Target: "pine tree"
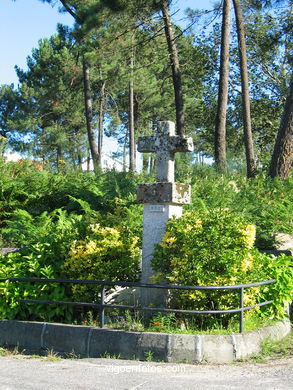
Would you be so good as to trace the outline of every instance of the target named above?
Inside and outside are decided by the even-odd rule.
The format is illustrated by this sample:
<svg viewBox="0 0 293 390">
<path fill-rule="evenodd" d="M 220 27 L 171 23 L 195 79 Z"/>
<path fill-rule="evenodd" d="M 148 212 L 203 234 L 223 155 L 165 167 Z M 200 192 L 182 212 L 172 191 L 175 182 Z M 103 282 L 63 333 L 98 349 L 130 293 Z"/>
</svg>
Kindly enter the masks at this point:
<svg viewBox="0 0 293 390">
<path fill-rule="evenodd" d="M 275 144 L 274 151 L 272 156 L 269 174 L 272 178 L 278 176 L 283 179 L 288 179 L 292 167 L 293 155 L 293 75 L 291 79 L 288 97 L 287 97 L 282 118 Z"/>
<path fill-rule="evenodd" d="M 256 165 L 255 161 L 253 140 L 252 136 L 251 117 L 248 76 L 247 59 L 246 46 L 244 26 L 241 4 L 240 0 L 233 0 L 236 22 L 238 39 L 240 66 L 241 75 L 242 95 L 243 124 L 244 130 L 244 139 L 246 154 L 247 173 L 247 177 L 254 177 L 256 174 Z"/>
<path fill-rule="evenodd" d="M 34 155 L 40 157 L 50 164 L 58 167 L 66 155 L 67 160 L 73 160 L 77 150 L 80 155 L 84 138 L 84 124 L 82 112 L 82 96 L 79 91 L 82 79 L 80 67 L 76 64 L 76 60 L 68 48 L 63 36 L 59 34 L 48 39 L 40 40 L 38 49 L 33 49 L 32 54 L 27 60 L 28 71 L 16 68 L 20 83 L 18 103 L 13 113 L 13 120 L 11 124 L 14 136 L 13 145 L 16 149 L 22 150 L 27 149 Z"/>
<path fill-rule="evenodd" d="M 230 30 L 231 6 L 231 0 L 224 0 L 223 5 L 222 33 L 221 36 L 221 49 L 220 70 L 219 85 L 218 100 L 215 133 L 215 163 L 220 171 L 226 171 L 226 121 L 228 98 L 229 65 Z"/>
</svg>

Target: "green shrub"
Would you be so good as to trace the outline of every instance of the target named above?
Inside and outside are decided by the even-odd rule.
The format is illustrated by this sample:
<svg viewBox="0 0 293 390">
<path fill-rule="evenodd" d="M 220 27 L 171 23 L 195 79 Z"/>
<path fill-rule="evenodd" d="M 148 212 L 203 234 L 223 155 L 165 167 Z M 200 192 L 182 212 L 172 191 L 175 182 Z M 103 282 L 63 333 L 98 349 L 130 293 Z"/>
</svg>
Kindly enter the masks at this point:
<svg viewBox="0 0 293 390">
<path fill-rule="evenodd" d="M 12 163 L 6 164 L 0 161 L 0 246 L 25 246 L 27 242 L 22 242 L 22 238 L 29 239 L 17 234 L 11 235 L 11 231 L 5 230 L 10 220 L 14 221 L 9 227 L 20 225 L 23 234 L 25 230 L 22 221 L 27 217 L 30 224 L 36 224 L 38 231 L 42 219 L 58 210 L 72 214 L 93 216 L 97 219 L 102 219 L 104 224 L 111 226 L 121 225 L 132 226 L 136 233 L 141 236 L 142 214 L 141 206 L 135 205 L 135 196 L 137 183 L 144 180 L 142 176 L 131 173 L 117 173 L 113 171 L 103 172 L 95 175 L 91 173 L 75 171 L 67 174 L 63 173 L 58 174 L 47 171 L 39 171 L 36 164 L 25 162 Z M 37 230 L 35 236 L 39 235 Z M 20 215 L 24 211 L 23 216 Z"/>
<path fill-rule="evenodd" d="M 203 170 L 196 166 L 194 172 L 192 179 L 192 204 L 187 208 L 198 211 L 211 210 L 219 208 L 228 208 L 234 212 L 240 214 L 250 223 L 255 225 L 257 230 L 256 239 L 256 247 L 263 249 L 269 249 L 274 242 L 274 233 L 279 232 L 293 234 L 293 226 L 292 222 L 293 208 L 293 176 L 287 180 L 270 179 L 260 176 L 252 180 L 237 174 L 220 175 L 211 167 L 203 167 Z"/>
<path fill-rule="evenodd" d="M 268 316 L 271 318 L 283 318 L 288 308 L 288 304 L 293 301 L 293 276 L 292 257 L 286 256 L 283 254 L 277 257 L 271 256 L 263 256 L 260 266 L 261 271 L 267 279 L 276 279 L 276 283 L 263 287 L 260 291 L 260 299 L 267 301 L 273 300 L 273 304 L 262 308 L 260 312 L 263 316 Z"/>
<path fill-rule="evenodd" d="M 139 267 L 140 251 L 137 244 L 139 240 L 133 233 L 130 228 L 123 224 L 119 228 L 114 228 L 97 223 L 99 214 L 90 209 L 89 204 L 77 199 L 84 211 L 84 215 L 69 214 L 65 210 L 59 209 L 50 213 L 44 212 L 40 217 L 34 217 L 24 210 L 17 211 L 6 229 L 15 243 L 26 246 L 21 252 L 12 254 L 7 257 L 2 256 L 0 263 L 1 273 L 0 278 L 17 277 L 71 278 L 76 279 L 137 280 Z M 71 285 L 62 286 L 58 284 L 37 286 L 26 283 L 7 283 L 0 286 L 1 301 L 2 315 L 8 318 L 20 318 L 50 320 L 62 319 L 67 321 L 75 317 L 79 310 L 63 309 L 53 306 L 33 305 L 23 306 L 16 301 L 20 298 L 27 297 L 49 300 L 82 301 L 94 302 L 98 297 L 99 288 L 87 285 L 83 286 Z"/>
<path fill-rule="evenodd" d="M 60 306 L 37 304 L 32 304 L 20 303 L 18 299 L 59 300 L 64 301 L 68 300 L 66 293 L 65 287 L 56 283 L 47 284 L 20 282 L 11 282 L 8 281 L 0 283 L 0 308 L 1 318 L 12 319 L 37 320 L 41 320 L 70 321 L 72 317 L 72 309 L 67 306 Z M 35 244 L 28 250 L 24 250 L 20 252 L 11 253 L 6 256 L 0 255 L 0 279 L 5 279 L 11 277 L 53 278 L 57 277 L 52 265 L 46 265 L 44 259 L 44 253 L 48 247 L 44 248 L 42 244 Z"/>
<path fill-rule="evenodd" d="M 73 241 L 66 261 L 63 267 L 63 272 L 68 278 L 75 279 L 110 280 L 110 281 L 121 280 L 127 280 L 134 281 L 138 279 L 140 255 L 140 250 L 137 244 L 138 238 L 133 235 L 129 228 L 124 227 L 122 231 L 116 228 L 108 227 L 104 227 L 100 224 L 93 224 L 89 226 L 85 239 Z M 85 300 L 88 302 L 93 302 L 97 300 L 99 289 L 97 286 L 82 286 L 76 285 L 72 287 L 73 297 L 76 301 Z"/>
<path fill-rule="evenodd" d="M 12 219 L 6 223 L 9 225 L 4 229 L 5 236 L 9 236 L 14 245 L 21 247 L 31 248 L 33 244 L 37 243 L 43 245 L 45 249 L 43 255 L 44 263 L 51 264 L 57 271 L 58 266 L 64 259 L 67 255 L 71 242 L 78 237 L 83 235 L 88 221 L 85 216 L 73 214 L 68 214 L 65 210 L 59 209 L 55 210 L 51 213 L 45 212 L 38 216 L 34 217 L 26 211 L 20 209 L 15 212 Z"/>
<path fill-rule="evenodd" d="M 292 295 L 292 269 L 288 265 L 290 260 L 286 257 L 275 258 L 261 253 L 253 247 L 255 238 L 255 230 L 254 226 L 245 222 L 244 218 L 226 209 L 216 209 L 211 211 L 198 212 L 192 211 L 186 212 L 180 219 L 171 219 L 167 224 L 166 232 L 161 244 L 157 245 L 152 265 L 157 272 L 155 281 L 165 281 L 172 284 L 185 285 L 233 285 L 261 281 L 273 278 L 277 279 L 277 284 L 268 286 L 260 293 L 258 288 L 247 289 L 244 301 L 245 306 L 253 305 L 261 298 L 270 296 L 273 300 L 273 306 L 269 309 L 276 316 L 284 316 L 284 305 L 289 302 Z M 212 310 L 229 309 L 239 307 L 239 293 L 226 290 L 226 292 L 212 291 L 213 292 L 191 291 L 173 293 L 171 297 L 172 304 L 186 309 L 197 310 Z M 207 317 L 205 325 L 210 326 L 216 321 L 214 317 Z"/>
</svg>

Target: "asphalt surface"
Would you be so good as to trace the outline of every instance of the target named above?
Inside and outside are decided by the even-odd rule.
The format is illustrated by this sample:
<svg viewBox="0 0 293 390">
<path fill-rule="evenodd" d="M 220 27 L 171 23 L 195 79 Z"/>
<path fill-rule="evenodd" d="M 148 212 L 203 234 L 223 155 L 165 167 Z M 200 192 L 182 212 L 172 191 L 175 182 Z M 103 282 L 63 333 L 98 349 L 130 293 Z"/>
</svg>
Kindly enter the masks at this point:
<svg viewBox="0 0 293 390">
<path fill-rule="evenodd" d="M 293 390 L 293 358 L 284 359 L 263 364 L 245 364 L 247 363 L 224 365 L 197 365 L 162 363 L 146 362 L 112 359 L 65 359 L 54 361 L 43 358 L 34 358 L 21 355 L 0 357 L 0 390 L 127 390 L 149 389 L 154 390 L 160 389 L 167 390 L 189 390 L 194 389 L 199 390 L 228 389 L 247 390 L 251 389 L 274 390 Z"/>
</svg>

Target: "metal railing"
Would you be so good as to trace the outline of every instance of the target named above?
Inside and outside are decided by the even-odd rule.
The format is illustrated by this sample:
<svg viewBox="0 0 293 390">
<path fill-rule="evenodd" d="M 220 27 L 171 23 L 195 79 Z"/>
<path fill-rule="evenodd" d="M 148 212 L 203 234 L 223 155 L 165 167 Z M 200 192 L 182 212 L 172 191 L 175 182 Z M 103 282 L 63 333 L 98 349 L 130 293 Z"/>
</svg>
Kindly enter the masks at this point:
<svg viewBox="0 0 293 390">
<path fill-rule="evenodd" d="M 133 310 L 153 312 L 178 313 L 183 314 L 192 314 L 196 315 L 213 314 L 215 315 L 229 313 L 239 313 L 239 330 L 241 334 L 244 330 L 244 312 L 251 309 L 271 304 L 273 301 L 267 301 L 249 306 L 244 306 L 244 291 L 248 288 L 271 284 L 276 282 L 276 280 L 269 280 L 260 282 L 236 285 L 218 286 L 186 286 L 170 285 L 150 284 L 134 282 L 95 280 L 82 280 L 60 279 L 28 278 L 22 277 L 13 277 L 5 279 L 0 279 L 0 282 L 19 282 L 42 283 L 80 284 L 97 285 L 101 286 L 100 291 L 100 303 L 75 302 L 42 300 L 30 299 L 19 299 L 18 301 L 22 303 L 52 304 L 57 305 L 65 305 L 87 307 L 91 307 L 99 309 L 100 327 L 103 328 L 105 324 L 105 308 L 114 308 L 128 310 Z M 142 288 L 152 288 L 170 290 L 197 290 L 201 291 L 218 290 L 239 290 L 239 308 L 220 310 L 188 310 L 154 307 L 146 307 L 131 305 L 111 304 L 105 302 L 105 290 L 107 286 L 133 287 Z"/>
</svg>

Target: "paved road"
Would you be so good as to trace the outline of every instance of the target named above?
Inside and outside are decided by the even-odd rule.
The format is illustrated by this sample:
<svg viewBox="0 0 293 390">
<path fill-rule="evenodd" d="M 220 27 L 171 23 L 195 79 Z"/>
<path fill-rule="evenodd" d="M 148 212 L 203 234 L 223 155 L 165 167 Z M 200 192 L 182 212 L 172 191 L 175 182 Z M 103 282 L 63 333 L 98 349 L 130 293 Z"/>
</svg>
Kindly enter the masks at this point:
<svg viewBox="0 0 293 390">
<path fill-rule="evenodd" d="M 164 363 L 154 363 L 109 359 L 92 359 L 51 361 L 41 358 L 34 358 L 18 355 L 16 356 L 0 357 L 0 390 L 127 390 L 138 390 L 142 389 L 155 390 L 189 390 L 193 389 L 200 390 L 216 390 L 220 389 L 255 390 L 293 390 L 293 358 L 281 360 L 264 364 L 203 365 L 172 364 Z"/>
</svg>

